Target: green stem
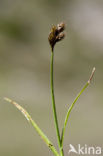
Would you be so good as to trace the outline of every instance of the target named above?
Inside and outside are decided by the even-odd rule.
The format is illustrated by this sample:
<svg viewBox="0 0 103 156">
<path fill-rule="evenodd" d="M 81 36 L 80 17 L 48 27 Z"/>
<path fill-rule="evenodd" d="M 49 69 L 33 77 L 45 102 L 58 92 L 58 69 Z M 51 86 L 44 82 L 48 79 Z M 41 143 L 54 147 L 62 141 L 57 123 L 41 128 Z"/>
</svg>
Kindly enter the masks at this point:
<svg viewBox="0 0 103 156">
<path fill-rule="evenodd" d="M 8 102 L 9 102 L 19 109 L 21 112 L 25 117 L 32 125 L 42 139 L 54 154 L 55 156 L 59 156 L 59 154 L 55 148 L 52 143 L 42 131 L 31 117 L 27 111 L 17 103 L 16 102 L 11 100 L 12 99 L 6 98 L 3 99 L 6 100 Z"/>
<path fill-rule="evenodd" d="M 58 142 L 60 153 L 61 156 L 64 156 L 63 151 L 62 147 L 61 149 L 61 144 L 60 135 L 58 122 L 56 108 L 55 101 L 54 88 L 54 82 L 53 78 L 54 68 L 53 69 L 54 63 L 54 52 L 52 49 L 51 56 L 51 91 L 52 101 L 53 111 L 55 124 L 56 130 L 58 141 Z"/>
<path fill-rule="evenodd" d="M 67 123 L 68 120 L 71 112 L 76 102 L 79 98 L 80 96 L 88 86 L 90 83 L 93 77 L 95 70 L 95 68 L 93 68 L 91 75 L 88 81 L 79 93 L 73 102 L 68 110 L 65 118 L 64 125 L 62 131 L 61 141 L 61 145 L 63 148 L 63 144 L 64 138 L 65 130 Z"/>
<path fill-rule="evenodd" d="M 80 92 L 77 96 L 74 101 L 71 105 L 70 108 L 69 108 L 65 118 L 64 126 L 63 127 L 61 141 L 61 145 L 63 146 L 64 137 L 66 125 L 67 125 L 67 122 L 69 118 L 71 110 L 72 110 L 76 102 L 79 98 L 80 96 L 87 87 L 89 84 L 87 83 Z"/>
</svg>

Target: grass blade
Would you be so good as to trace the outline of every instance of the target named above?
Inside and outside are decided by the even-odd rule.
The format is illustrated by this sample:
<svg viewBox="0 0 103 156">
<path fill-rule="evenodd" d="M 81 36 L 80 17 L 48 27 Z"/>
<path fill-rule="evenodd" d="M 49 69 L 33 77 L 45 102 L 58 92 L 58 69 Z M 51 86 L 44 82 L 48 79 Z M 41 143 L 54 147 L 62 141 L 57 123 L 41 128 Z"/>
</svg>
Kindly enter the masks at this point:
<svg viewBox="0 0 103 156">
<path fill-rule="evenodd" d="M 64 136 L 67 123 L 71 112 L 76 102 L 79 98 L 80 96 L 88 86 L 90 83 L 93 77 L 95 70 L 95 68 L 93 68 L 91 75 L 89 79 L 82 89 L 77 96 L 69 108 L 66 115 L 63 128 L 62 131 L 61 140 L 61 144 L 63 147 Z"/>
<path fill-rule="evenodd" d="M 14 105 L 25 117 L 32 125 L 42 139 L 51 150 L 54 154 L 55 156 L 59 156 L 59 155 L 57 151 L 53 145 L 49 140 L 47 137 L 42 131 L 31 117 L 27 111 L 17 103 L 14 101 L 6 97 L 5 96 L 4 100 Z"/>
</svg>

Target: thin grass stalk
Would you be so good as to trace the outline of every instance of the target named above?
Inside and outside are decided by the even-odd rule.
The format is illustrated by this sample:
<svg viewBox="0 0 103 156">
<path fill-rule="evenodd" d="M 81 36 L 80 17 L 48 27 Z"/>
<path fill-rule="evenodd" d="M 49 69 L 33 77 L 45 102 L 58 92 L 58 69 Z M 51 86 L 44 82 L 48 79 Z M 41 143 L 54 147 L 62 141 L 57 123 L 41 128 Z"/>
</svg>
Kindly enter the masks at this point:
<svg viewBox="0 0 103 156">
<path fill-rule="evenodd" d="M 52 103 L 54 118 L 55 124 L 57 137 L 58 141 L 59 151 L 60 149 L 60 155 L 63 156 L 64 156 L 63 152 L 63 148 L 62 150 L 61 146 L 60 133 L 59 128 L 57 116 L 56 108 L 55 101 L 54 88 L 54 52 L 52 49 L 51 56 L 51 89 Z"/>
<path fill-rule="evenodd" d="M 53 153 L 55 156 L 59 156 L 59 154 L 55 148 L 52 143 L 43 132 L 31 117 L 27 111 L 17 103 L 14 101 L 10 99 L 5 97 L 4 100 L 12 104 L 18 109 L 19 109 L 19 110 L 25 117 L 28 121 L 30 124 L 31 122 L 31 124 L 42 139 L 45 143 L 50 149 Z"/>
<path fill-rule="evenodd" d="M 61 142 L 61 146 L 63 147 L 64 136 L 67 123 L 71 112 L 76 102 L 84 91 L 89 85 L 93 77 L 95 70 L 95 68 L 93 68 L 91 75 L 89 79 L 82 89 L 77 96 L 71 105 L 67 112 L 64 123 L 62 131 Z"/>
</svg>

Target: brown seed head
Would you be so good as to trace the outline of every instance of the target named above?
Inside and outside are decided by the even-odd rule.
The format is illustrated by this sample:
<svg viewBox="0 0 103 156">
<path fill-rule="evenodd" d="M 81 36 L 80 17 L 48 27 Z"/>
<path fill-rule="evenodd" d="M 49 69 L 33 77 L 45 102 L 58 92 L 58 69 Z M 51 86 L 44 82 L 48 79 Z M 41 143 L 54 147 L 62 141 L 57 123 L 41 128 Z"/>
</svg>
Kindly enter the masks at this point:
<svg viewBox="0 0 103 156">
<path fill-rule="evenodd" d="M 61 23 L 57 25 L 58 32 L 63 32 L 65 29 L 65 25 L 62 21 Z"/>
<path fill-rule="evenodd" d="M 52 52 L 56 43 L 57 42 L 62 41 L 60 40 L 64 39 L 65 35 L 63 32 L 65 28 L 65 24 L 63 22 L 61 23 L 56 26 L 53 25 L 49 34 L 48 38 L 50 45 L 52 49 Z"/>
<path fill-rule="evenodd" d="M 63 38 L 64 40 L 65 34 L 63 32 L 59 33 L 59 34 L 56 38 L 56 42 L 61 41 Z"/>
</svg>

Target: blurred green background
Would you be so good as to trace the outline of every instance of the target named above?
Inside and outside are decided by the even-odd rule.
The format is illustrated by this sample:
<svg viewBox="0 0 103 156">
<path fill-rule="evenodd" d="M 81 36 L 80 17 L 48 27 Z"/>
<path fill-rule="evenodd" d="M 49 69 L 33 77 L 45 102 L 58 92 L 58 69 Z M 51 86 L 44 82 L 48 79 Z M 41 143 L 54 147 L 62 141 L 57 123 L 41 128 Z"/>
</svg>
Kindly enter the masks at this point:
<svg viewBox="0 0 103 156">
<path fill-rule="evenodd" d="M 103 45 L 103 0 L 85 0 L 87 1 L 79 0 L 34 0 L 0 0 L 0 156 L 38 156 L 43 155 L 47 156 L 52 154 L 41 140 L 41 139 L 18 110 L 10 104 L 2 100 L 4 96 L 8 97 L 16 101 L 31 113 L 32 118 L 37 122 L 40 127 L 47 135 L 57 147 L 57 142 L 53 118 L 51 101 L 50 90 L 50 47 L 48 43 L 48 34 L 52 24 L 56 24 L 62 21 L 66 22 L 66 36 L 64 40 L 56 45 L 55 50 L 55 90 L 57 110 L 59 121 L 59 125 L 61 130 L 67 109 L 70 105 L 77 94 L 88 79 L 93 67 L 96 66 L 96 72 L 91 85 L 86 90 L 76 104 L 75 109 L 73 109 L 66 131 L 64 146 L 65 156 L 68 156 L 69 145 L 70 143 L 77 147 L 78 143 L 82 145 L 88 144 L 86 145 L 103 146 L 103 126 L 102 122 L 103 116 Z"/>
</svg>

